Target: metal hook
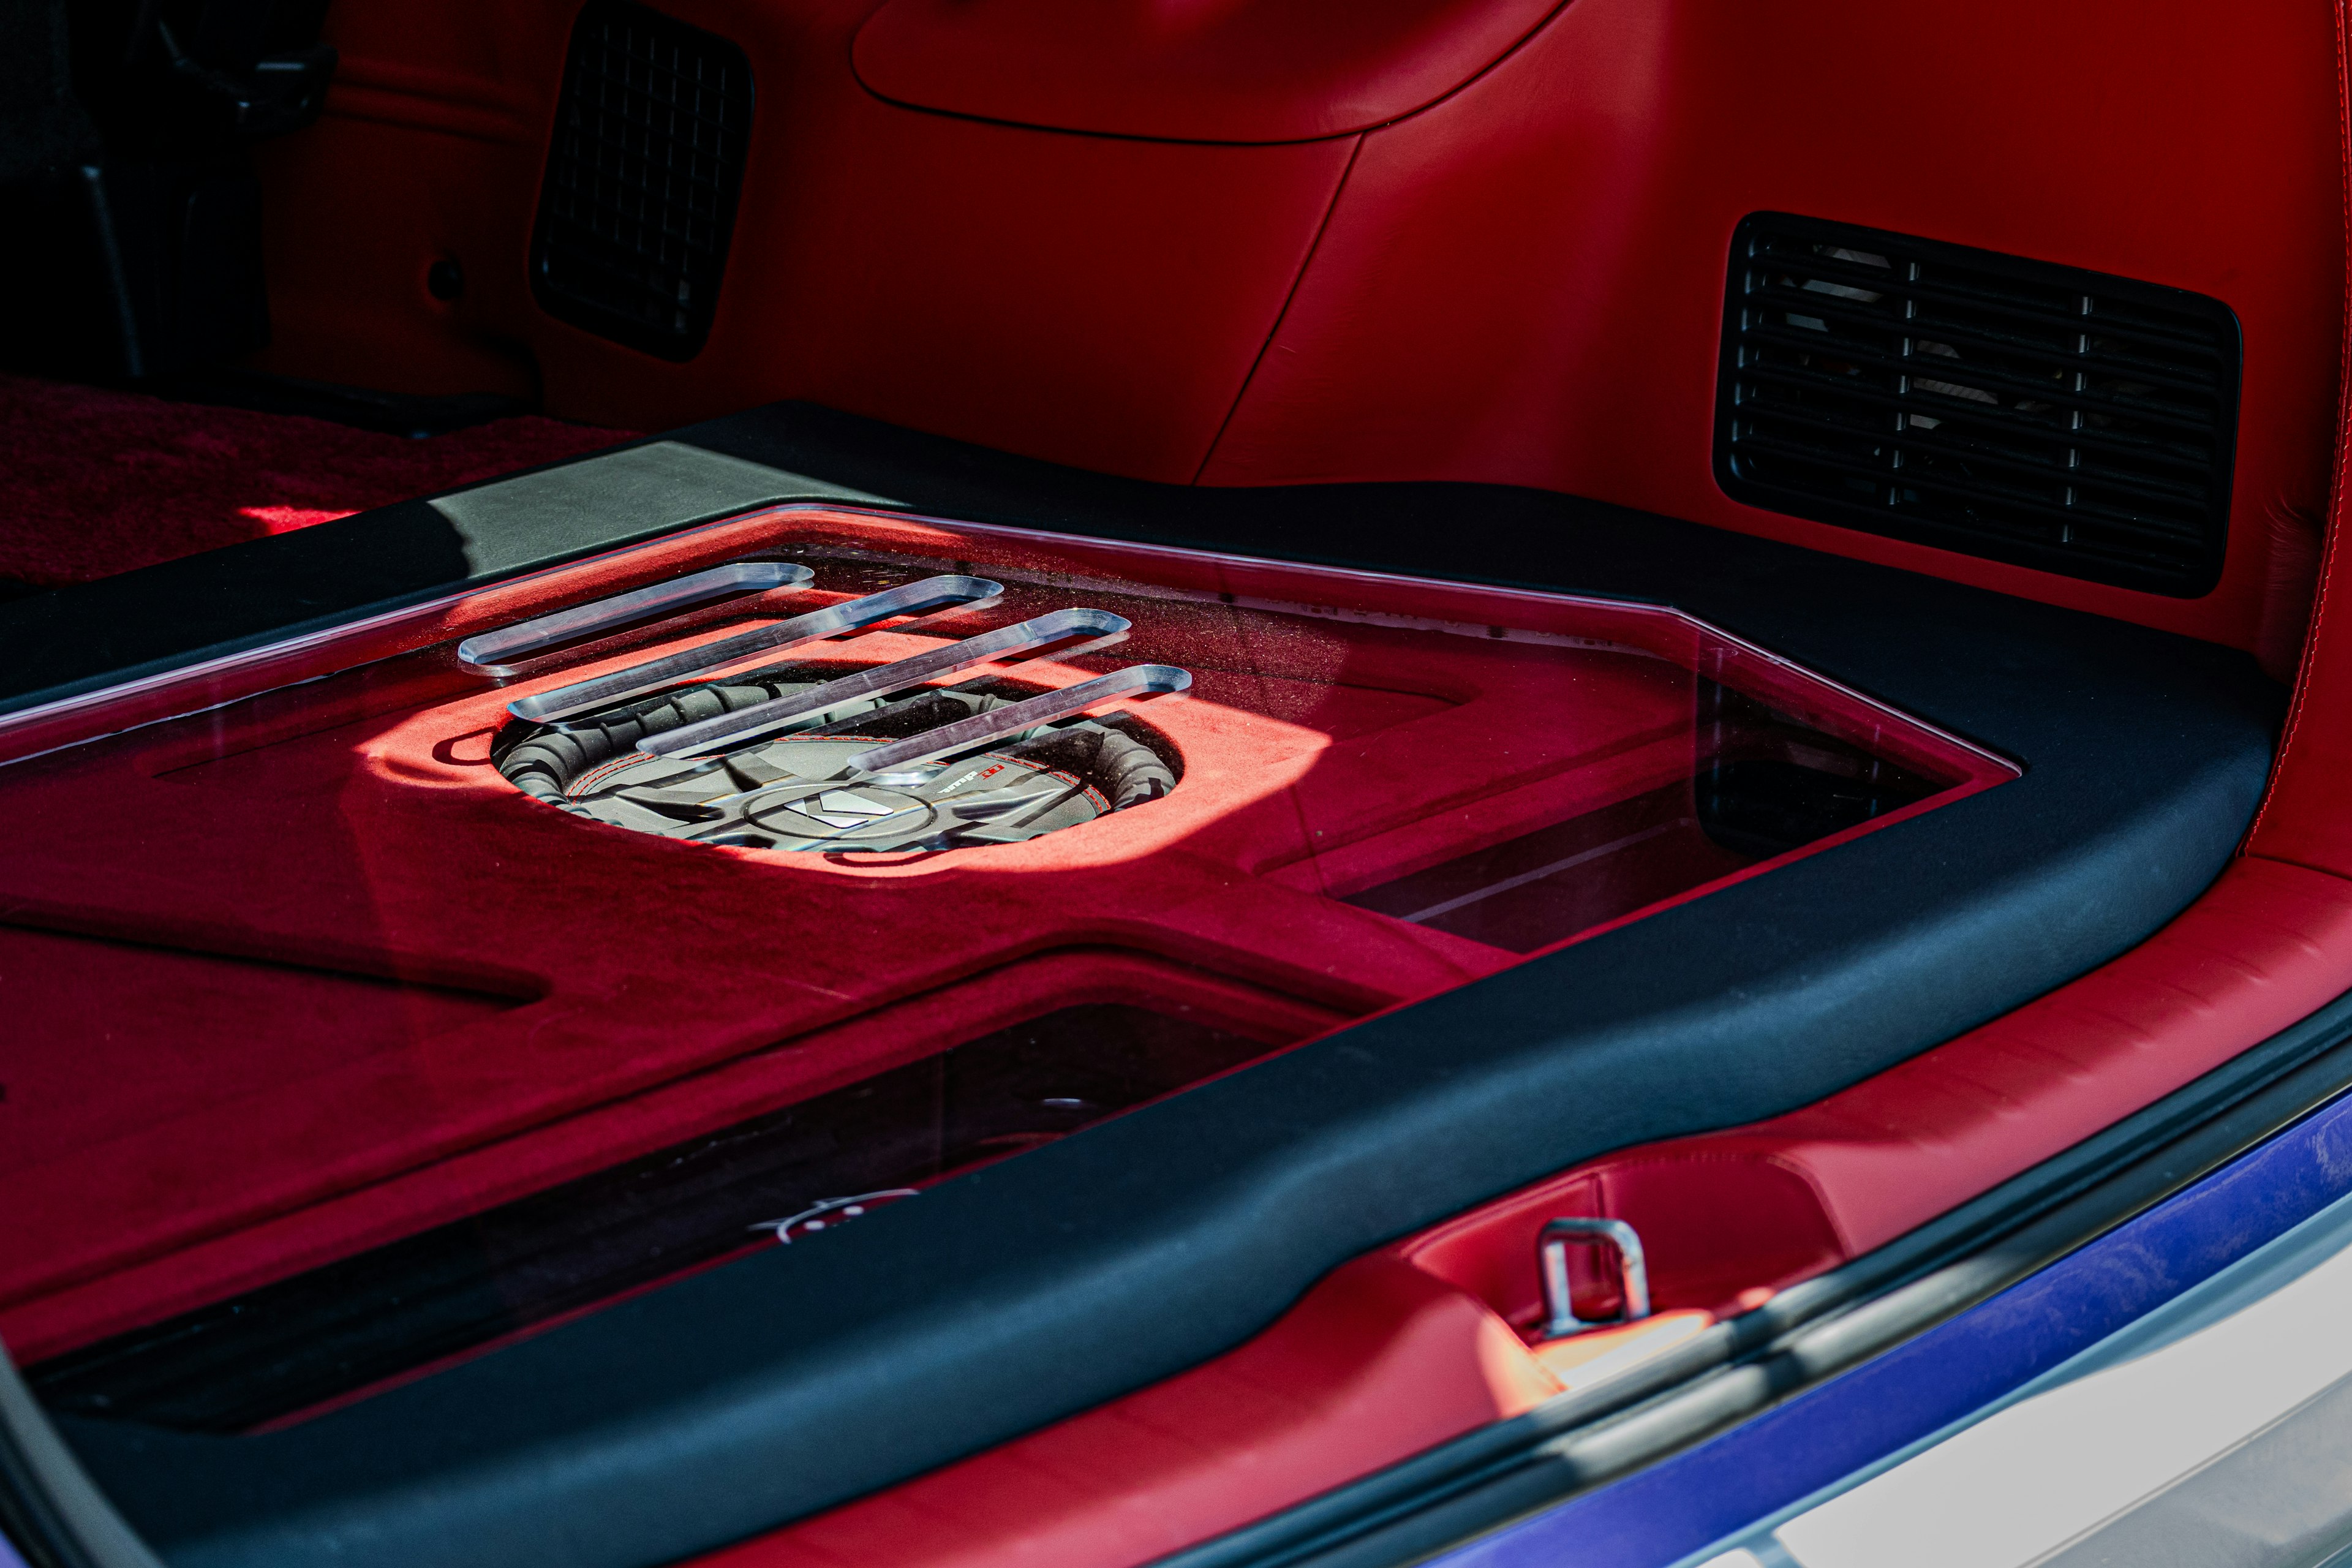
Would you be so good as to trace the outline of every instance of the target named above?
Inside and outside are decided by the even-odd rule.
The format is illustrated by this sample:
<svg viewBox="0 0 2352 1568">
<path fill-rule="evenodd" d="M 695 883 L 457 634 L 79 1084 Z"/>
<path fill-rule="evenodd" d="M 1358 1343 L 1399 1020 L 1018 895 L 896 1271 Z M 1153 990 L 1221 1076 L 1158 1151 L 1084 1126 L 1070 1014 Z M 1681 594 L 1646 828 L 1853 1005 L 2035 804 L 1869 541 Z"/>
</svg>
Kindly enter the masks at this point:
<svg viewBox="0 0 2352 1568">
<path fill-rule="evenodd" d="M 1546 1316 L 1542 1337 L 1552 1340 L 1599 1328 L 1631 1322 L 1650 1316 L 1651 1307 L 1643 1249 L 1637 1233 L 1629 1224 L 1618 1219 L 1596 1217 L 1557 1217 L 1546 1223 L 1538 1237 L 1538 1258 Z M 1572 1308 L 1566 1257 L 1570 1239 L 1602 1242 L 1615 1248 L 1622 1283 L 1621 1315 L 1612 1320 L 1585 1321 L 1577 1317 Z"/>
</svg>

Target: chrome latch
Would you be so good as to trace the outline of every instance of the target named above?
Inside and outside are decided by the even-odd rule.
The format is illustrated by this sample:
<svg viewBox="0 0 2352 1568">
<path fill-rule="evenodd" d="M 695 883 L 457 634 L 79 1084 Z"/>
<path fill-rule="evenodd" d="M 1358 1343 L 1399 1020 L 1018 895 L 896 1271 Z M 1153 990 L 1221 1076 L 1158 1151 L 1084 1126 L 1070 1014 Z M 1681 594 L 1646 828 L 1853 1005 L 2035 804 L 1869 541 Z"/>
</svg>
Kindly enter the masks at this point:
<svg viewBox="0 0 2352 1568">
<path fill-rule="evenodd" d="M 1598 1217 L 1559 1217 L 1547 1222 L 1538 1237 L 1538 1260 L 1546 1317 L 1541 1337 L 1550 1340 L 1645 1319 L 1652 1313 L 1643 1245 L 1633 1227 L 1622 1220 Z M 1615 1249 L 1622 1280 L 1622 1310 L 1617 1318 L 1591 1321 L 1580 1319 L 1572 1309 L 1566 1252 L 1571 1241 L 1597 1241 Z"/>
</svg>

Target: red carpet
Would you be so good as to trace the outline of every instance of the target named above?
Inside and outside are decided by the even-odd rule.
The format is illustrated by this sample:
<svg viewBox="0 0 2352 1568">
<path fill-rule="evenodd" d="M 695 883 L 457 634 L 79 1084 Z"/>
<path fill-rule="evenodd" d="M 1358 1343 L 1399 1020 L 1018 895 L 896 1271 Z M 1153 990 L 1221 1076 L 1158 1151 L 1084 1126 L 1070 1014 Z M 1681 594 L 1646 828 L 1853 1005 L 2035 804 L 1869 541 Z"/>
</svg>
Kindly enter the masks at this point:
<svg viewBox="0 0 2352 1568">
<path fill-rule="evenodd" d="M 536 416 L 509 418 L 424 439 L 366 431 L 308 417 L 171 402 L 128 393 L 0 374 L 0 577 L 46 587 L 97 578 L 614 445 L 634 433 L 580 426 Z"/>
</svg>

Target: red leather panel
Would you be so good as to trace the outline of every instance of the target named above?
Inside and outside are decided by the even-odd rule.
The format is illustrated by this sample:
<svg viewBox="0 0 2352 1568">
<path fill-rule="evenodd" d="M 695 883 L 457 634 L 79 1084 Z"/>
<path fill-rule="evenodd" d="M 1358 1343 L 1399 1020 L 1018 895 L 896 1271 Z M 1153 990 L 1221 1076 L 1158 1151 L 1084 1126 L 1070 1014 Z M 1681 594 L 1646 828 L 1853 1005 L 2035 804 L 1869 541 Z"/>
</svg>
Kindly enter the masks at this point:
<svg viewBox="0 0 2352 1568">
<path fill-rule="evenodd" d="M 2352 326 L 2348 326 L 2344 343 L 2333 483 L 2308 635 L 2271 792 L 2259 812 L 2247 846 L 2251 852 L 2352 875 Z M 2352 77 L 2343 84 L 2341 138 L 2345 152 L 2347 270 L 2344 280 L 2347 322 L 2352 322 Z M 2338 69 L 2346 69 L 2344 43 L 2339 30 Z M 2338 27 L 2345 26 L 2345 10 L 2338 5 Z"/>
<path fill-rule="evenodd" d="M 2352 882 L 2252 858 L 2235 863 L 2200 900 L 2146 943 L 2063 989 L 1814 1106 L 1753 1127 L 1659 1145 L 1646 1157 L 1765 1159 L 1803 1175 L 1847 1256 L 1868 1250 L 2109 1125 L 2352 990 Z"/>
<path fill-rule="evenodd" d="M 574 4 L 548 0 L 485 5 L 457 0 L 401 0 L 395 4 L 338 4 L 328 10 L 324 36 L 340 55 L 323 120 L 303 133 L 260 144 L 256 154 L 268 194 L 263 211 L 273 339 L 258 363 L 285 374 L 407 393 L 488 392 L 535 396 L 540 378 L 525 339 L 533 307 L 523 263 Z M 466 287 L 456 301 L 436 300 L 425 288 L 426 270 L 444 258 L 460 262 Z"/>
<path fill-rule="evenodd" d="M 1495 69 L 1427 112 L 1370 132 L 1281 328 L 1202 478 L 1210 484 L 1449 479 L 1514 482 L 1602 499 L 2252 647 L 2262 617 L 2274 501 L 2315 513 L 2325 487 L 2340 320 L 2342 223 L 2328 18 L 2325 6 L 2047 6 L 2022 0 L 1952 9 L 1822 0 L 1762 7 L 1699 0 L 1580 0 Z M 2231 552 L 2221 587 L 2189 603 L 2079 583 L 1735 505 L 1715 487 L 1708 460 L 1725 271 L 1733 226 L 1757 209 L 1827 217 L 2170 284 L 2223 299 L 2243 323 L 2245 372 Z"/>
<path fill-rule="evenodd" d="M 908 105 L 1010 122 L 1115 135 L 1215 142 L 1263 142 L 1303 140 L 1359 131 L 1411 113 L 1452 90 L 1507 52 L 1557 8 L 1561 0 L 1008 0 L 979 6 L 959 0 L 887 0 L 857 33 L 852 58 L 860 79 L 877 95 Z"/>
<path fill-rule="evenodd" d="M 788 395 L 1096 469 L 1181 482 L 1195 474 L 1274 325 L 1354 149 L 1345 141 L 1255 149 L 1128 142 L 977 124 L 889 108 L 858 93 L 818 147 L 792 160 L 793 199 L 756 209 L 746 196 L 731 259 L 749 285 L 722 291 L 710 350 L 677 375 L 700 408 L 716 414 Z M 535 333 L 551 383 L 569 389 L 560 412 L 646 405 L 673 394 L 636 372 L 639 357 L 577 331 Z"/>
</svg>

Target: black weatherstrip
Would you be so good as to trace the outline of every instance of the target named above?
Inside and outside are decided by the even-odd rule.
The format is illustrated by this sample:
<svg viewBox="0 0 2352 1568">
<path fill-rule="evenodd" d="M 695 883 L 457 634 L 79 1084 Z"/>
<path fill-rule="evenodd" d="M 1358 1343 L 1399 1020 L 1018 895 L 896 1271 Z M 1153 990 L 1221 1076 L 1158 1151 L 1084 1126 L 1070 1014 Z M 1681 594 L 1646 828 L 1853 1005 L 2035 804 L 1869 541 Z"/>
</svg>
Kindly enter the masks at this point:
<svg viewBox="0 0 2352 1568">
<path fill-rule="evenodd" d="M 740 494 L 820 485 L 946 516 L 1673 603 L 2028 764 L 2024 778 L 1351 1029 L 1131 1115 L 956 1180 L 812 1243 L 755 1254 L 278 1434 L 221 1437 L 76 1417 L 61 1423 L 88 1465 L 173 1563 L 640 1566 L 735 1540 L 972 1452 L 1199 1363 L 1264 1328 L 1322 1273 L 1374 1246 L 1610 1148 L 1772 1116 L 1820 1099 L 2038 994 L 2134 945 L 2189 902 L 2222 868 L 2263 787 L 2281 695 L 2241 653 L 1940 581 L 1553 494 L 1459 484 L 1211 491 L 1082 475 L 802 406 L 778 405 L 673 434 L 665 445 L 712 457 L 713 495 L 679 458 L 659 504 L 619 505 L 596 486 L 517 490 L 451 526 L 463 542 L 446 584 L 522 569 L 752 504 Z M 151 668 L 205 657 L 216 621 L 174 621 L 157 568 L 80 589 L 79 611 L 112 625 L 143 605 L 163 618 L 121 661 Z M 314 601 L 274 593 L 271 547 L 306 540 L 298 532 L 209 571 L 247 640 L 319 616 Z M 357 614 L 372 552 L 364 517 L 300 566 Z M 56 619 L 29 601 L 0 607 L 0 670 Z M 102 659 L 49 668 L 67 685 L 103 681 Z"/>
</svg>

